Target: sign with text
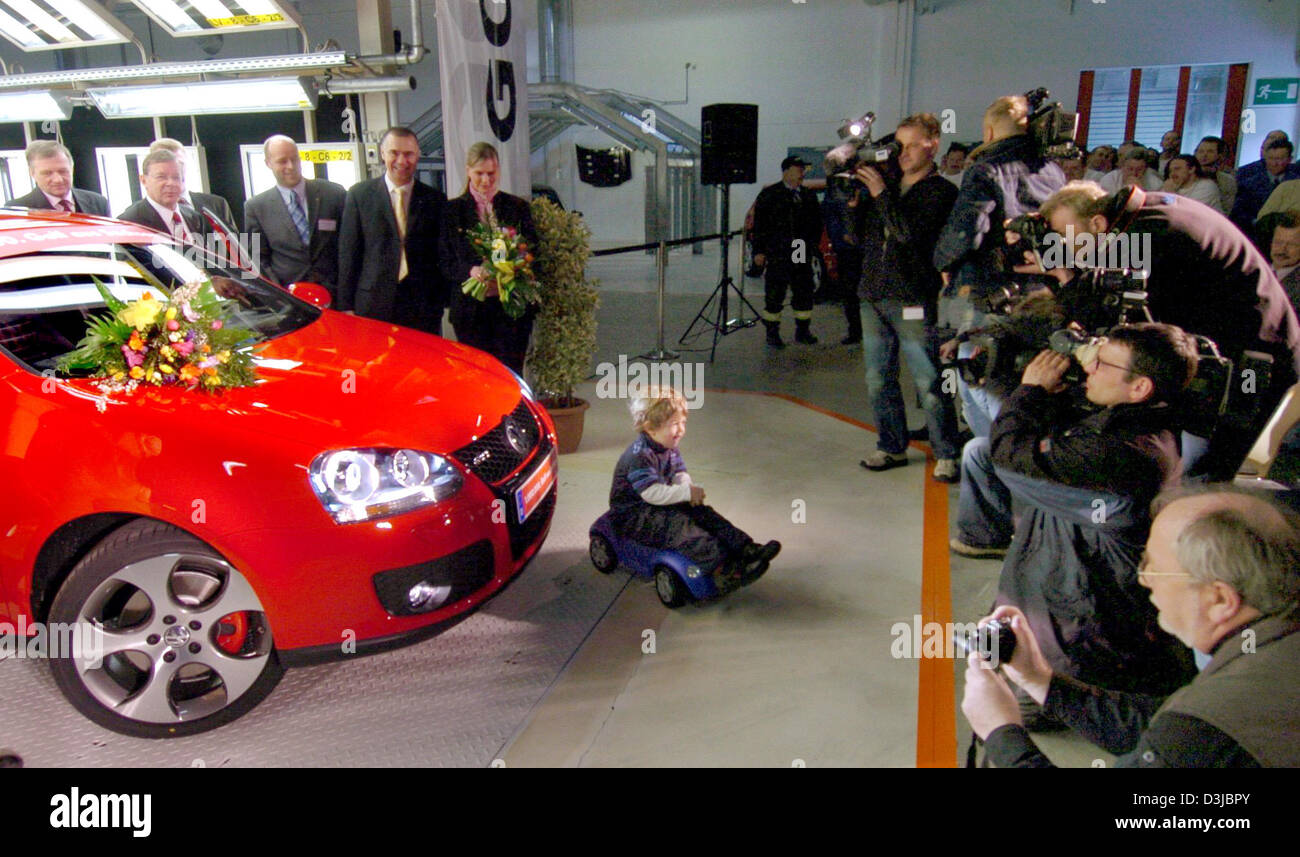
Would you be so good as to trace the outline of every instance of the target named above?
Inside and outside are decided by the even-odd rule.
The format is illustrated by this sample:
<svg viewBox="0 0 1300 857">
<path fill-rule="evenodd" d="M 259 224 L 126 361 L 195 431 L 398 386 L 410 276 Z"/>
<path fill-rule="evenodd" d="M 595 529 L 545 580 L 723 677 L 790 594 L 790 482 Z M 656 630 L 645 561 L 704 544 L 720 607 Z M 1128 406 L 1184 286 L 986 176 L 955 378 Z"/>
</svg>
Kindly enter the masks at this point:
<svg viewBox="0 0 1300 857">
<path fill-rule="evenodd" d="M 443 134 L 446 165 L 446 189 L 449 197 L 459 196 L 466 186 L 465 155 L 471 145 L 481 140 L 492 144 L 500 154 L 500 189 L 527 199 L 531 196 L 530 158 L 526 74 L 526 32 L 520 0 L 437 0 L 438 50 L 442 96 Z"/>
</svg>

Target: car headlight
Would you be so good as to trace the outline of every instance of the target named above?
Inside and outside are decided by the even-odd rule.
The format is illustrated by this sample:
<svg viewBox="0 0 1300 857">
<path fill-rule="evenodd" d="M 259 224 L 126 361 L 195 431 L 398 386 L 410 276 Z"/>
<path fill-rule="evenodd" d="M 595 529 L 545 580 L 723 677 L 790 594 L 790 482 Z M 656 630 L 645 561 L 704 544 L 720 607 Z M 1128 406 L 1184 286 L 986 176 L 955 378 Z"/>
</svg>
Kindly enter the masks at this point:
<svg viewBox="0 0 1300 857">
<path fill-rule="evenodd" d="M 463 484 L 463 476 L 455 465 L 438 455 L 409 449 L 385 449 L 364 448 L 330 451 L 318 455 L 309 467 L 311 485 L 318 498 L 338 523 L 353 523 L 397 514 L 448 499 L 458 493 Z"/>
</svg>

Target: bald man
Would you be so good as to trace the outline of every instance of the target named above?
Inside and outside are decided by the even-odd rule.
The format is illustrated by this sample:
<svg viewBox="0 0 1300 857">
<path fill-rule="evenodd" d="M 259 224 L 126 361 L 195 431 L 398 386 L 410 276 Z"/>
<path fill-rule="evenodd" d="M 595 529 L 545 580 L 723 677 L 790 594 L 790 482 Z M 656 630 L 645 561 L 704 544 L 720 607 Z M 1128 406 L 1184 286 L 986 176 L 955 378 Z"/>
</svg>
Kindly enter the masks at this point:
<svg viewBox="0 0 1300 857">
<path fill-rule="evenodd" d="M 1198 677 L 1167 698 L 1101 690 L 1052 673 L 1023 614 L 1011 607 L 998 608 L 991 617 L 1010 622 L 1017 642 L 1011 658 L 1002 664 L 1006 676 L 1057 717 L 1109 752 L 1125 754 L 1117 762 L 1120 767 L 1300 767 L 1300 634 L 1300 518 L 1256 496 L 1233 489 L 1162 495 L 1138 577 L 1159 612 L 1159 626 L 1210 659 Z M 963 710 L 975 733 L 985 739 L 989 759 L 998 767 L 1051 767 L 1021 725 L 1018 705 L 1008 683 L 977 653 L 969 657 Z"/>
<path fill-rule="evenodd" d="M 347 189 L 331 181 L 304 178 L 298 145 L 288 136 L 274 135 L 264 142 L 264 161 L 276 178 L 276 186 L 249 199 L 245 205 L 246 233 L 258 235 L 259 268 L 263 274 L 285 285 L 297 282 L 313 282 L 325 286 L 334 294 L 338 279 L 338 229 L 342 219 Z"/>
</svg>

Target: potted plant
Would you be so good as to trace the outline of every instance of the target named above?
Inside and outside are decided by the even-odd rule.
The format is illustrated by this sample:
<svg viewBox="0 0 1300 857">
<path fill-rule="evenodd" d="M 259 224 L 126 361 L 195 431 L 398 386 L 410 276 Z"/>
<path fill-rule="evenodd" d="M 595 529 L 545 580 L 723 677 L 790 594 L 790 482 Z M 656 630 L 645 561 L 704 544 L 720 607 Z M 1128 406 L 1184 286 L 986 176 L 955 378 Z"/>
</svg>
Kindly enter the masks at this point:
<svg viewBox="0 0 1300 857">
<path fill-rule="evenodd" d="M 599 304 L 597 281 L 586 279 L 586 264 L 591 255 L 590 244 L 591 234 L 579 213 L 566 211 L 546 199 L 535 199 L 530 206 L 539 241 L 535 270 L 542 300 L 534 327 L 533 341 L 527 364 L 533 387 L 550 413 L 556 426 L 559 452 L 563 454 L 576 451 L 582 437 L 584 416 L 589 403 L 575 396 L 574 391 L 578 383 L 588 377 L 596 346 L 596 310 Z"/>
</svg>

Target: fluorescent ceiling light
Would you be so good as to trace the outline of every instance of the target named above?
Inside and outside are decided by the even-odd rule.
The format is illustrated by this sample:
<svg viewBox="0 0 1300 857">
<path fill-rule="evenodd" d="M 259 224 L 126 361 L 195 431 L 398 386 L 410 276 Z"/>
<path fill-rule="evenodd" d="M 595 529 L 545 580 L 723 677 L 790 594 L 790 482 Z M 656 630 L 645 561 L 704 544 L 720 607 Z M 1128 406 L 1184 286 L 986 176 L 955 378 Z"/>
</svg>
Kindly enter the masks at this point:
<svg viewBox="0 0 1300 857">
<path fill-rule="evenodd" d="M 85 91 L 106 118 L 120 118 L 263 112 L 315 109 L 317 102 L 315 88 L 308 78 L 281 77 L 275 78 L 168 84 L 104 88 L 89 88 Z"/>
<path fill-rule="evenodd" d="M 123 43 L 133 39 L 131 31 L 93 2 L 88 3 L 83 0 L 0 0 L 0 33 L 25 51 L 38 51 Z"/>
<path fill-rule="evenodd" d="M 300 20 L 291 7 L 279 0 L 177 0 L 131 0 L 173 36 L 192 36 L 239 31 L 293 28 L 300 25 Z"/>
<path fill-rule="evenodd" d="M 72 108 L 70 101 L 66 97 L 45 91 L 0 93 L 0 123 L 25 122 L 33 122 L 50 120 L 63 121 L 71 118 Z"/>
<path fill-rule="evenodd" d="M 317 53 L 190 62 L 157 63 L 105 68 L 80 69 L 52 72 L 0 75 L 0 89 L 25 89 L 91 82 L 103 82 L 124 80 L 157 79 L 182 76 L 191 77 L 202 74 L 237 74 L 253 72 L 298 71 L 317 71 L 348 66 L 347 54 L 341 50 Z"/>
</svg>

